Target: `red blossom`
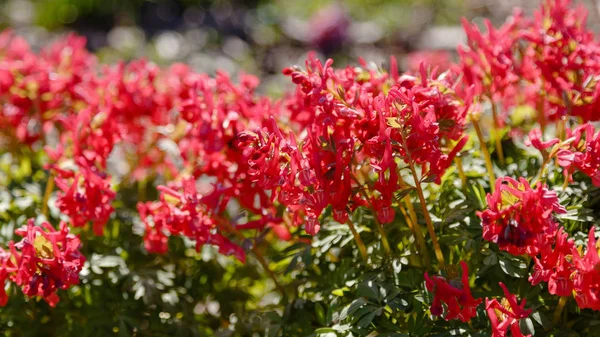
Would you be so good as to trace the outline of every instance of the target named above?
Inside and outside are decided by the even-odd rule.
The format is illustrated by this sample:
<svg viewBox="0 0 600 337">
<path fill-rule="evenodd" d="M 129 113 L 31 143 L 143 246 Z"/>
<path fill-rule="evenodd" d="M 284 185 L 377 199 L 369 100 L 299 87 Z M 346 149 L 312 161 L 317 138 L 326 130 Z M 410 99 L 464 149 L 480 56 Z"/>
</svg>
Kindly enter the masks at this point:
<svg viewBox="0 0 600 337">
<path fill-rule="evenodd" d="M 594 226 L 589 230 L 587 249 L 586 253 L 582 257 L 576 247 L 572 247 L 573 264 L 576 272 L 573 277 L 573 293 L 578 306 L 583 309 L 588 308 L 595 310 L 600 310 L 600 255 L 599 257 L 597 242 L 594 235 L 595 231 Z"/>
<path fill-rule="evenodd" d="M 82 227 L 91 222 L 93 230 L 96 235 L 102 235 L 104 226 L 109 219 L 113 211 L 111 203 L 116 195 L 111 189 L 109 177 L 93 168 L 88 168 L 80 165 L 78 174 L 69 171 L 57 170 L 58 175 L 55 180 L 60 190 L 57 195 L 56 206 L 66 215 L 70 217 L 71 224 L 76 227 Z"/>
<path fill-rule="evenodd" d="M 551 148 L 556 144 L 560 143 L 560 139 L 552 139 L 547 141 L 543 141 L 543 135 L 540 129 L 535 128 L 530 131 L 528 140 L 527 140 L 525 145 L 532 146 L 541 152 L 545 153 L 547 149 Z"/>
<path fill-rule="evenodd" d="M 151 253 L 163 254 L 167 252 L 167 245 L 168 235 L 181 235 L 196 241 L 196 249 L 198 250 L 205 244 L 210 244 L 218 247 L 220 253 L 227 255 L 233 255 L 241 261 L 245 262 L 245 252 L 241 247 L 231 242 L 222 232 L 230 231 L 233 225 L 225 226 L 225 219 L 220 218 L 221 210 L 226 201 L 219 200 L 218 188 L 214 190 L 212 194 L 203 195 L 198 193 L 195 180 L 191 179 L 185 179 L 179 184 L 173 185 L 174 188 L 159 185 L 158 189 L 161 193 L 159 202 L 138 203 L 138 210 L 146 228 L 144 239 L 146 249 Z"/>
<path fill-rule="evenodd" d="M 59 289 L 66 289 L 79 283 L 79 274 L 86 259 L 79 251 L 81 243 L 78 237 L 69 233 L 69 229 L 66 223 L 62 222 L 58 231 L 53 228 L 49 223 L 45 222 L 38 226 L 34 225 L 34 220 L 30 219 L 27 225 L 15 231 L 16 234 L 24 238 L 16 244 L 10 243 L 10 250 L 14 259 L 16 271 L 10 276 L 12 281 L 22 287 L 24 293 L 29 297 L 42 296 L 53 308 L 60 299 L 55 292 Z"/>
<path fill-rule="evenodd" d="M 445 308 L 446 313 L 443 318 L 448 321 L 457 318 L 466 323 L 476 316 L 476 308 L 483 300 L 473 298 L 471 292 L 469 284 L 468 267 L 464 261 L 460 262 L 462 273 L 460 279 L 456 278 L 448 279 L 441 276 L 434 276 L 430 277 L 427 272 L 424 274 L 427 290 L 433 293 L 434 298 L 430 310 L 433 315 L 442 316 Z"/>
<path fill-rule="evenodd" d="M 553 245 L 548 244 L 541 247 L 538 257 L 534 257 L 534 265 L 532 275 L 528 278 L 532 285 L 536 285 L 541 282 L 548 282 L 548 292 L 554 295 L 563 296 L 571 296 L 573 291 L 574 286 L 572 276 L 574 271 L 574 267 L 571 261 L 571 256 L 574 246 L 573 240 L 568 238 L 568 235 L 561 226 L 557 234 Z"/>
<path fill-rule="evenodd" d="M 6 292 L 5 285 L 11 274 L 17 270 L 13 260 L 11 259 L 12 255 L 10 251 L 6 251 L 0 247 L 0 306 L 5 306 L 8 301 L 8 296 Z"/>
<path fill-rule="evenodd" d="M 553 213 L 566 213 L 566 209 L 560 205 L 555 192 L 548 189 L 539 182 L 536 188 L 532 189 L 526 179 L 522 178 L 518 181 L 508 177 L 503 177 L 496 180 L 496 192 L 487 195 L 488 208 L 482 212 L 476 213 L 482 219 L 483 235 L 484 239 L 498 244 L 499 248 L 515 255 L 525 254 L 535 257 L 543 246 L 552 243 L 558 229 L 558 225 L 552 217 Z"/>
<path fill-rule="evenodd" d="M 584 124 L 572 131 L 568 129 L 569 146 L 560 150 L 557 154 L 559 165 L 565 168 L 565 174 L 568 180 L 574 170 L 578 170 L 584 173 L 591 178 L 594 185 L 600 186 L 600 132 L 595 132 L 594 126 L 590 124 Z"/>
<path fill-rule="evenodd" d="M 519 326 L 519 320 L 527 317 L 531 314 L 531 309 L 525 309 L 526 301 L 524 298 L 519 305 L 515 295 L 511 294 L 503 283 L 499 282 L 500 285 L 504 291 L 505 297 L 501 302 L 496 299 L 486 299 L 486 310 L 492 326 L 492 337 L 506 337 L 510 328 L 511 336 L 514 337 L 528 337 L 532 335 L 523 335 Z"/>
</svg>

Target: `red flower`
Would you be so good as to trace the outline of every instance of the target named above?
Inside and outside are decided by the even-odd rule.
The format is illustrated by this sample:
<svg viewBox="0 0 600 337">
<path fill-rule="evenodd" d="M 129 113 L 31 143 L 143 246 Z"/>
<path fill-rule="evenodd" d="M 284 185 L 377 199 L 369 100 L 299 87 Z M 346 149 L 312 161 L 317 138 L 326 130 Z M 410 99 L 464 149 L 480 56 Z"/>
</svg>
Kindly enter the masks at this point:
<svg viewBox="0 0 600 337">
<path fill-rule="evenodd" d="M 569 148 L 560 150 L 557 155 L 559 164 L 565 168 L 565 173 L 567 180 L 575 169 L 579 170 L 591 178 L 594 185 L 600 186 L 600 132 L 595 132 L 593 125 L 589 124 L 584 124 L 572 131 L 568 130 L 568 135 L 570 140 L 570 144 Z"/>
<path fill-rule="evenodd" d="M 467 264 L 461 260 L 462 276 L 460 279 L 455 278 L 449 279 L 439 276 L 430 277 L 427 273 L 424 274 L 427 290 L 433 293 L 434 297 L 430 310 L 432 315 L 441 316 L 443 315 L 445 305 L 446 314 L 444 317 L 445 320 L 459 319 L 464 322 L 467 322 L 476 315 L 476 309 L 483 299 L 473 299 L 470 289 Z"/>
<path fill-rule="evenodd" d="M 425 50 L 421 51 L 411 52 L 406 58 L 408 71 L 415 73 L 419 72 L 422 64 L 425 64 L 441 72 L 444 72 L 452 66 L 452 56 L 450 52 L 443 50 Z"/>
<path fill-rule="evenodd" d="M 496 299 L 486 299 L 486 310 L 492 326 L 492 337 L 506 337 L 509 329 L 510 329 L 512 337 L 528 337 L 532 335 L 529 335 L 524 336 L 520 330 L 519 325 L 519 320 L 523 318 L 527 318 L 532 311 L 529 309 L 525 309 L 526 300 L 524 298 L 519 305 L 517 301 L 516 296 L 510 293 L 504 284 L 500 282 L 499 283 L 503 290 L 506 297 L 500 302 Z"/>
<path fill-rule="evenodd" d="M 535 257 L 543 246 L 552 243 L 558 229 L 558 225 L 552 217 L 552 212 L 565 213 L 566 209 L 560 205 L 555 192 L 549 190 L 539 182 L 536 189 L 532 189 L 526 179 L 522 178 L 518 181 L 508 177 L 503 177 L 496 180 L 496 192 L 487 195 L 488 210 L 476 213 L 482 219 L 483 235 L 484 239 L 498 244 L 499 248 L 509 252 L 514 255 L 528 254 L 530 256 Z"/>
<path fill-rule="evenodd" d="M 529 134 L 529 138 L 526 142 L 526 145 L 532 146 L 538 150 L 543 153 L 549 148 L 550 148 L 556 144 L 560 143 L 560 139 L 554 139 L 547 141 L 542 140 L 543 135 L 540 129 L 535 128 L 531 130 Z"/>
<path fill-rule="evenodd" d="M 12 256 L 10 252 L 0 248 L 0 306 L 5 306 L 8 301 L 8 296 L 5 289 L 6 282 L 9 277 L 13 272 L 17 270 L 14 263 L 11 259 Z"/>
<path fill-rule="evenodd" d="M 225 219 L 220 218 L 220 211 L 228 200 L 223 201 L 219 190 L 215 189 L 212 194 L 202 195 L 197 192 L 195 179 L 185 179 L 173 188 L 165 186 L 157 186 L 161 193 L 159 202 L 150 203 L 138 203 L 138 209 L 140 216 L 146 227 L 146 232 L 144 236 L 145 246 L 150 253 L 165 253 L 167 249 L 167 234 L 184 236 L 196 241 L 196 249 L 198 250 L 205 244 L 210 244 L 218 247 L 220 253 L 227 255 L 233 255 L 244 263 L 246 256 L 243 249 L 224 236 L 219 232 L 235 227 L 232 225 L 226 226 Z"/>
<path fill-rule="evenodd" d="M 388 128 L 380 141 L 385 142 L 385 148 L 383 156 L 380 162 L 372 165 L 378 173 L 378 179 L 374 186 L 379 195 L 376 199 L 372 201 L 374 210 L 376 213 L 378 221 L 383 224 L 390 223 L 394 220 L 395 212 L 392 207 L 392 202 L 394 199 L 394 194 L 399 188 L 398 169 L 393 155 L 390 135 L 392 130 Z"/>
<path fill-rule="evenodd" d="M 149 253 L 166 254 L 168 250 L 168 236 L 164 233 L 167 232 L 166 227 L 165 220 L 169 210 L 163 203 L 158 203 L 148 202 L 144 203 L 140 202 L 137 205 L 139 215 L 145 226 L 144 243 L 145 248 Z"/>
<path fill-rule="evenodd" d="M 59 173 L 55 180 L 57 185 L 60 189 L 57 195 L 56 206 L 66 215 L 70 217 L 72 225 L 76 227 L 84 227 L 88 222 L 92 224 L 93 230 L 96 235 L 102 235 L 104 226 L 109 219 L 113 211 L 112 202 L 116 196 L 115 192 L 111 190 L 109 177 L 93 168 L 89 168 L 85 166 L 80 166 L 79 171 L 73 178 L 73 172 L 61 170 L 54 170 Z"/>
<path fill-rule="evenodd" d="M 538 257 L 533 258 L 535 263 L 532 274 L 529 279 L 532 285 L 536 285 L 541 282 L 547 282 L 549 293 L 560 296 L 571 296 L 574 286 L 572 276 L 574 268 L 570 258 L 573 251 L 574 245 L 573 240 L 568 238 L 568 234 L 563 231 L 565 230 L 561 227 L 558 232 L 553 246 L 549 244 L 542 246 Z"/>
<path fill-rule="evenodd" d="M 15 261 L 16 271 L 11 276 L 11 280 L 21 287 L 24 293 L 30 297 L 37 296 L 43 297 L 51 306 L 55 306 L 59 299 L 56 293 L 57 289 L 67 289 L 71 286 L 79 283 L 79 274 L 86 259 L 79 251 L 80 241 L 78 237 L 69 233 L 69 229 L 66 223 L 61 222 L 60 228 L 57 232 L 49 223 L 45 222 L 39 227 L 34 225 L 34 220 L 30 219 L 27 225 L 14 232 L 24 238 L 18 243 L 9 242 L 10 250 Z"/>
<path fill-rule="evenodd" d="M 595 310 L 600 310 L 600 258 L 597 243 L 594 234 L 594 226 L 589 230 L 587 250 L 585 255 L 581 256 L 578 250 L 573 246 L 572 251 L 573 263 L 575 271 L 573 282 L 574 294 L 577 303 L 580 308 L 589 308 Z"/>
<path fill-rule="evenodd" d="M 461 61 L 461 66 L 467 85 L 475 85 L 476 95 L 485 95 L 492 99 L 497 99 L 492 96 L 503 96 L 514 92 L 514 88 L 520 80 L 519 76 L 520 66 L 515 55 L 519 30 L 522 25 L 522 15 L 521 11 L 515 11 L 514 15 L 499 29 L 495 29 L 489 20 L 484 21 L 487 31 L 484 35 L 476 25 L 471 25 L 464 18 L 462 22 L 464 30 L 467 36 L 467 46 L 459 46 L 458 51 Z"/>
<path fill-rule="evenodd" d="M 556 119 L 568 114 L 582 117 L 585 121 L 598 120 L 597 110 L 600 105 L 598 86 L 598 74 L 600 70 L 600 51 L 593 33 L 586 25 L 588 10 L 581 4 L 574 8 L 570 5 L 572 0 L 545 0 L 534 14 L 534 18 L 528 26 L 520 32 L 524 61 L 528 66 L 523 73 L 524 78 L 534 84 L 537 88 L 535 98 L 537 104 L 542 104 L 547 119 Z"/>
</svg>

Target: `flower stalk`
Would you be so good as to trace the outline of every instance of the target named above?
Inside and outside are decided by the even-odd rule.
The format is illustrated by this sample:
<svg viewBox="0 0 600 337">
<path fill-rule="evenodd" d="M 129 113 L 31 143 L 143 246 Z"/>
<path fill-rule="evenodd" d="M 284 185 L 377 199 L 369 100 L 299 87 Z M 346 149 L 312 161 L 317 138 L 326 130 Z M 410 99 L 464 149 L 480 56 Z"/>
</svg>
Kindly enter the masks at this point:
<svg viewBox="0 0 600 337">
<path fill-rule="evenodd" d="M 560 319 L 564 308 L 569 298 L 568 296 L 561 296 L 558 303 L 556 308 L 555 309 L 553 317 L 553 324 L 556 324 L 560 322 Z"/>
<path fill-rule="evenodd" d="M 413 232 L 419 246 L 419 252 L 422 256 L 424 265 L 430 265 L 431 260 L 430 259 L 428 250 L 421 227 L 418 222 L 415 210 L 410 197 L 408 194 L 404 196 L 403 200 L 406 205 L 406 211 L 400 204 L 399 207 L 401 212 L 404 216 L 408 225 Z M 406 184 L 403 180 L 401 175 L 399 175 L 399 179 L 400 183 L 403 188 L 407 188 Z"/>
<path fill-rule="evenodd" d="M 409 167 L 415 182 L 415 186 L 419 199 L 423 213 L 427 226 L 428 231 L 430 235 L 434 248 L 435 253 L 438 260 L 439 265 L 440 269 L 445 268 L 445 262 L 443 254 L 437 238 L 431 217 L 427 208 L 427 204 L 423 192 L 422 187 L 418 178 L 416 171 L 412 162 L 410 162 Z"/>
<path fill-rule="evenodd" d="M 391 250 L 388 239 L 382 224 L 377 220 L 375 215 L 374 219 L 378 231 L 381 237 L 382 245 L 387 257 L 391 256 Z M 370 199 L 358 178 L 354 173 L 352 177 L 354 181 L 358 184 L 360 192 L 368 203 L 371 209 L 374 209 L 373 205 Z M 366 248 L 359 235 L 355 230 L 348 219 L 348 224 L 353 232 L 356 242 L 361 250 L 361 243 L 364 250 L 364 254 L 361 252 L 365 261 L 367 261 L 366 254 Z"/>
<path fill-rule="evenodd" d="M 55 177 L 54 173 L 51 173 L 47 181 L 47 182 L 44 195 L 42 201 L 42 213 L 47 219 L 48 215 L 48 202 L 51 194 L 54 189 L 55 181 Z"/>
<path fill-rule="evenodd" d="M 358 248 L 362 258 L 366 263 L 368 260 L 368 256 L 366 247 L 354 225 L 350 220 L 349 221 L 348 219 L 347 224 L 351 231 L 353 235 Z"/>
<path fill-rule="evenodd" d="M 505 160 L 499 130 L 500 129 L 498 121 L 498 114 L 497 107 L 493 99 L 490 98 L 492 112 L 493 120 L 493 129 L 492 133 L 495 141 L 495 145 L 496 151 L 498 155 L 499 161 L 503 167 L 505 163 Z"/>
<path fill-rule="evenodd" d="M 456 156 L 454 159 L 457 169 L 458 174 L 461 181 L 461 184 L 462 188 L 466 188 L 467 184 L 467 179 L 464 170 L 462 162 L 462 158 L 460 156 Z"/>
<path fill-rule="evenodd" d="M 490 188 L 493 193 L 495 189 L 494 183 L 496 179 L 493 169 L 493 166 L 490 154 L 484 139 L 479 122 L 478 117 L 471 115 L 471 120 L 475 130 L 480 143 L 481 149 L 483 153 L 484 158 L 489 179 L 490 179 Z"/>
<path fill-rule="evenodd" d="M 259 263 L 272 280 L 277 290 L 279 291 L 283 298 L 287 298 L 287 294 L 285 290 L 279 282 L 275 274 L 271 269 L 266 259 L 255 244 L 252 244 L 251 250 L 253 254 L 256 258 Z M 231 224 L 226 220 L 222 219 L 218 222 L 221 224 L 230 232 L 234 234 L 239 240 L 246 240 L 246 237 L 241 233 Z"/>
</svg>

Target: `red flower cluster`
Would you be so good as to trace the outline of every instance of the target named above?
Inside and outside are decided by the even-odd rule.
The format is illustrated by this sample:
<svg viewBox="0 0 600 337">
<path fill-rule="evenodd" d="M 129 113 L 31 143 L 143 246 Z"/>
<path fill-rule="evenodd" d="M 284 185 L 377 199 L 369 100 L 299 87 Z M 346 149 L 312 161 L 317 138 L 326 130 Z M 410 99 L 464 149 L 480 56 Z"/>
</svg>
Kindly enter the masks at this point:
<svg viewBox="0 0 600 337">
<path fill-rule="evenodd" d="M 514 337 L 528 337 L 532 335 L 523 335 L 519 326 L 519 320 L 527 317 L 531 314 L 531 309 L 525 309 L 526 301 L 524 298 L 519 305 L 515 295 L 511 294 L 503 283 L 499 283 L 503 290 L 506 297 L 500 301 L 493 299 L 492 300 L 486 299 L 486 310 L 492 326 L 492 337 L 505 337 L 510 328 L 511 336 Z"/>
<path fill-rule="evenodd" d="M 9 241 L 9 251 L 0 250 L 0 283 L 1 287 L 0 296 L 0 305 L 6 305 L 8 298 L 5 289 L 5 281 L 9 279 L 22 288 L 24 294 L 30 297 L 41 297 L 52 306 L 56 305 L 60 299 L 56 293 L 58 289 L 67 289 L 79 283 L 79 274 L 86 259 L 79 251 L 81 243 L 78 237 L 69 233 L 69 229 L 66 223 L 61 223 L 58 231 L 46 222 L 37 227 L 31 218 L 26 226 L 18 229 L 14 232 L 23 238 L 20 242 L 16 243 Z"/>
<path fill-rule="evenodd" d="M 243 249 L 229 240 L 222 232 L 228 232 L 240 236 L 239 231 L 249 229 L 260 229 L 273 226 L 277 227 L 281 219 L 266 217 L 243 224 L 237 225 L 231 224 L 224 217 L 228 200 L 221 187 L 213 185 L 212 190 L 204 194 L 198 193 L 196 180 L 190 178 L 182 181 L 178 184 L 173 184 L 169 187 L 165 186 L 157 187 L 161 193 L 159 201 L 154 202 L 138 203 L 138 210 L 146 228 L 144 239 L 146 248 L 149 252 L 163 254 L 168 250 L 167 244 L 168 236 L 173 235 L 184 236 L 196 242 L 197 251 L 205 244 L 210 244 L 218 247 L 221 254 L 228 255 L 233 255 L 241 261 L 245 262 L 246 257 Z M 279 227 L 277 233 L 283 235 L 287 234 Z"/>
<path fill-rule="evenodd" d="M 240 144 L 253 168 L 252 179 L 292 212 L 294 226 L 304 225 L 308 233 L 315 234 L 320 228 L 319 218 L 325 208 L 331 206 L 335 221 L 346 222 L 350 213 L 359 206 L 369 206 L 382 224 L 392 222 L 395 214 L 392 205 L 394 195 L 401 187 L 398 172 L 400 165 L 395 158 L 400 157 L 406 165 L 421 166 L 421 179 L 438 182 L 466 141 L 463 132 L 468 106 L 458 96 L 454 90 L 456 83 L 452 74 L 444 74 L 438 77 L 428 76 L 422 67 L 420 77 L 399 76 L 393 59 L 390 75 L 364 67 L 333 69 L 331 59 L 324 64 L 311 55 L 306 63 L 306 72 L 296 67 L 284 70 L 298 87 L 294 95 L 287 98 L 285 103 L 291 114 L 292 128 L 300 127 L 306 130 L 298 139 L 279 130 L 276 125 L 251 133 L 240 135 Z M 363 185 L 370 165 L 378 176 L 374 186 Z"/>
<path fill-rule="evenodd" d="M 77 89 L 81 86 L 90 82 L 93 76 L 89 69 L 96 64 L 95 57 L 85 49 L 85 38 L 71 35 L 44 50 L 38 55 L 32 52 L 24 39 L 15 35 L 8 29 L 0 34 L 0 96 L 2 100 L 0 119 L 0 124 L 3 134 L 10 135 L 12 139 L 29 144 L 41 139 L 46 132 L 51 128 L 56 115 L 65 112 L 70 115 L 86 93 Z"/>
<path fill-rule="evenodd" d="M 542 246 L 540 250 L 539 256 L 534 258 L 534 265 L 532 275 L 528 278 L 532 285 L 536 285 L 542 282 L 548 283 L 548 290 L 550 294 L 561 296 L 571 296 L 574 286 L 572 277 L 574 268 L 571 257 L 573 252 L 574 246 L 573 240 L 568 238 L 568 234 L 563 231 L 565 230 L 561 227 L 557 234 L 553 245 L 549 244 Z"/>
<path fill-rule="evenodd" d="M 520 33 L 522 40 L 526 45 L 524 56 L 528 67 L 523 71 L 523 75 L 541 89 L 541 95 L 545 96 L 544 103 L 550 115 L 558 117 L 565 115 L 581 116 L 585 121 L 600 119 L 596 111 L 600 104 L 598 100 L 600 92 L 597 88 L 598 76 L 600 76 L 600 49 L 592 31 L 585 27 L 588 13 L 585 7 L 581 4 L 577 7 L 571 9 L 571 0 L 547 0 L 534 15 L 534 19 L 525 30 Z"/>
<path fill-rule="evenodd" d="M 579 251 L 574 247 L 572 247 L 572 259 L 574 274 L 570 275 L 573 279 L 573 294 L 579 307 L 582 308 L 589 308 L 595 310 L 600 310 L 600 259 L 597 242 L 595 238 L 595 231 L 593 227 L 589 231 L 587 250 L 585 255 L 581 256 Z"/>
<path fill-rule="evenodd" d="M 176 187 L 181 193 L 170 187 L 164 186 L 159 186 L 160 196 L 160 201 L 152 203 L 138 203 L 138 209 L 146 226 L 145 245 L 149 252 L 165 253 L 167 249 L 166 234 L 185 236 L 196 241 L 197 251 L 204 243 L 211 243 L 220 247 L 220 252 L 236 256 L 240 261 L 245 261 L 245 253 L 241 248 L 232 244 L 216 230 L 219 224 L 212 214 L 220 214 L 227 200 L 219 200 L 219 191 L 216 187 L 212 194 L 202 195 L 196 191 L 196 182 L 192 179 L 188 179 L 181 182 L 180 186 Z M 152 216 L 152 226 L 149 220 L 148 216 Z"/>
<path fill-rule="evenodd" d="M 566 213 L 565 208 L 560 205 L 555 192 L 549 190 L 539 182 L 536 188 L 532 189 L 526 179 L 522 178 L 518 181 L 508 177 L 504 177 L 497 180 L 495 193 L 487 195 L 488 210 L 476 213 L 482 219 L 483 235 L 484 239 L 498 244 L 499 248 L 515 255 L 526 254 L 533 257 L 538 255 L 542 247 L 553 242 L 558 229 L 558 225 L 551 215 L 555 213 Z"/>
<path fill-rule="evenodd" d="M 115 193 L 110 188 L 110 183 L 104 173 L 82 166 L 79 173 L 57 169 L 58 175 L 55 182 L 61 191 L 58 192 L 56 205 L 62 213 L 70 217 L 71 223 L 74 227 L 82 227 L 91 221 L 95 235 L 102 235 L 104 226 L 108 220 L 113 210 L 111 202 L 115 197 Z"/>
<path fill-rule="evenodd" d="M 472 296 L 469 284 L 468 267 L 464 261 L 461 261 L 462 275 L 459 279 L 450 279 L 440 276 L 435 276 L 431 277 L 425 272 L 426 287 L 428 291 L 433 293 L 434 298 L 430 310 L 432 315 L 439 316 L 443 315 L 444 309 L 443 304 L 445 304 L 446 310 L 445 320 L 459 319 L 463 322 L 467 322 L 476 316 L 476 309 L 478 305 L 482 303 L 482 299 L 476 299 Z"/>
<path fill-rule="evenodd" d="M 241 74 L 239 84 L 234 84 L 226 74 L 218 72 L 215 78 L 193 72 L 188 66 L 177 64 L 163 70 L 144 59 L 114 66 L 98 67 L 93 56 L 85 50 L 85 39 L 72 35 L 37 54 L 31 52 L 25 41 L 5 31 L 0 37 L 0 68 L 11 71 L 0 71 L 0 131 L 0 140 L 7 144 L 24 142 L 34 147 L 44 144 L 49 160 L 47 167 L 59 188 L 56 205 L 60 211 L 69 217 L 71 226 L 82 227 L 91 224 L 95 233 L 100 235 L 113 210 L 112 203 L 116 196 L 111 187 L 112 176 L 107 172 L 119 174 L 125 184 L 161 175 L 168 181 L 176 181 L 188 176 L 215 181 L 215 199 L 223 200 L 225 206 L 231 198 L 250 213 L 251 220 L 273 229 L 283 238 L 289 235 L 275 215 L 274 199 L 250 178 L 250 164 L 237 143 L 238 136 L 242 131 L 256 129 L 271 124 L 269 117 L 280 115 L 280 104 L 253 94 L 259 82 L 255 76 Z M 156 244 L 166 241 L 154 229 L 145 236 Z M 224 206 L 218 216 L 226 216 Z M 234 219 L 239 214 L 226 214 Z M 109 166 L 111 156 L 114 164 Z"/>
<path fill-rule="evenodd" d="M 580 308 L 589 308 L 600 311 L 600 261 L 593 226 L 589 233 L 587 252 L 582 256 L 566 232 L 552 219 L 552 212 L 563 213 L 567 211 L 559 204 L 555 193 L 549 191 L 539 183 L 536 190 L 531 189 L 524 178 L 519 182 L 507 177 L 498 179 L 495 193 L 487 196 L 489 209 L 478 213 L 482 220 L 484 239 L 497 243 L 499 248 L 515 255 L 527 254 L 534 258 L 534 267 L 529 280 L 533 286 L 543 282 L 548 283 L 548 290 L 551 295 L 568 296 L 574 295 Z"/>
<path fill-rule="evenodd" d="M 591 178 L 594 185 L 600 186 L 600 131 L 596 133 L 592 124 L 584 124 L 571 131 L 567 129 L 567 136 L 569 140 L 568 147 L 560 150 L 557 154 L 558 158 L 558 162 L 565 170 L 565 179 L 571 179 L 572 172 L 576 169 L 582 172 Z"/>
<path fill-rule="evenodd" d="M 484 21 L 487 29 L 486 34 L 482 33 L 476 25 L 471 25 L 464 18 L 462 24 L 467 37 L 467 45 L 457 47 L 461 62 L 460 66 L 466 81 L 470 85 L 474 85 L 476 94 L 487 96 L 492 99 L 503 98 L 514 94 L 515 87 L 520 81 L 520 71 L 515 53 L 518 46 L 516 41 L 519 36 L 519 31 L 523 25 L 522 12 L 518 11 L 499 29 L 494 28 L 489 20 Z"/>
<path fill-rule="evenodd" d="M 461 46 L 458 51 L 461 58 L 461 67 L 467 83 L 475 85 L 477 95 L 483 95 L 496 102 L 502 102 L 507 113 L 511 107 L 527 104 L 543 115 L 539 120 L 557 120 L 566 115 L 582 117 L 585 121 L 599 120 L 600 116 L 596 112 L 600 103 L 600 93 L 597 84 L 600 73 L 600 50 L 598 42 L 591 31 L 586 27 L 587 11 L 582 5 L 576 8 L 570 8 L 571 0 L 546 0 L 532 18 L 524 18 L 521 11 L 516 11 L 512 18 L 499 29 L 495 29 L 489 21 L 485 22 L 487 33 L 482 33 L 476 26 L 463 21 L 468 40 L 468 46 Z"/>
</svg>

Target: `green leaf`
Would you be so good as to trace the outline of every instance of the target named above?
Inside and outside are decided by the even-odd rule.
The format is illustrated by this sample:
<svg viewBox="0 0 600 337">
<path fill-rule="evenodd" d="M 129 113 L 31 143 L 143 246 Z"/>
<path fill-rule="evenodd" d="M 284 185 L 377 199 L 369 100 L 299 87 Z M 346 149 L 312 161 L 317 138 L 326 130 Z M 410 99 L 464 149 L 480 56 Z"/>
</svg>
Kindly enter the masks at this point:
<svg viewBox="0 0 600 337">
<path fill-rule="evenodd" d="M 357 328 L 361 329 L 362 328 L 366 328 L 372 321 L 376 315 L 376 311 L 374 310 L 372 310 L 361 318 L 356 324 Z"/>
<path fill-rule="evenodd" d="M 498 259 L 496 254 L 494 253 L 491 254 L 485 257 L 483 261 L 484 265 L 489 266 L 490 266 L 494 265 L 498 263 Z"/>
<path fill-rule="evenodd" d="M 532 319 L 528 317 L 524 319 L 521 319 L 519 323 L 519 324 L 521 331 L 524 335 L 529 335 L 527 334 L 535 335 L 535 331 Z"/>
<path fill-rule="evenodd" d="M 325 311 L 323 307 L 320 303 L 315 303 L 315 310 L 318 322 L 323 325 L 325 325 Z"/>
<path fill-rule="evenodd" d="M 527 271 L 526 268 L 527 268 L 526 264 L 520 261 L 521 260 L 516 260 L 500 259 L 499 262 L 501 268 L 503 272 L 512 277 L 520 278 L 524 277 Z"/>
<path fill-rule="evenodd" d="M 362 296 L 373 300 L 378 300 L 379 298 L 379 293 L 378 286 L 371 280 L 369 280 L 358 285 L 357 290 L 356 292 L 358 296 Z"/>
<path fill-rule="evenodd" d="M 405 196 L 409 194 L 413 189 L 414 191 L 414 187 L 410 186 L 411 187 L 408 187 L 395 194 L 395 199 L 396 197 L 397 201 L 402 201 Z"/>
<path fill-rule="evenodd" d="M 342 287 L 344 288 L 339 288 L 332 291 L 332 294 L 340 297 L 344 296 L 344 292 L 348 291 L 351 289 L 347 287 Z"/>
<path fill-rule="evenodd" d="M 535 311 L 531 316 L 533 319 L 545 329 L 549 329 L 552 327 L 552 323 L 550 319 L 544 313 L 540 311 Z"/>
<path fill-rule="evenodd" d="M 352 315 L 358 310 L 366 305 L 366 300 L 363 298 L 359 298 L 355 300 L 350 304 L 342 309 L 338 318 L 339 321 L 342 321 L 347 318 L 347 317 Z"/>
</svg>

